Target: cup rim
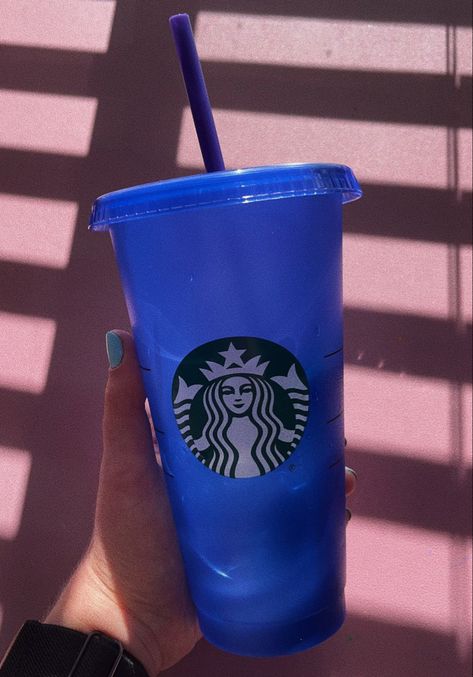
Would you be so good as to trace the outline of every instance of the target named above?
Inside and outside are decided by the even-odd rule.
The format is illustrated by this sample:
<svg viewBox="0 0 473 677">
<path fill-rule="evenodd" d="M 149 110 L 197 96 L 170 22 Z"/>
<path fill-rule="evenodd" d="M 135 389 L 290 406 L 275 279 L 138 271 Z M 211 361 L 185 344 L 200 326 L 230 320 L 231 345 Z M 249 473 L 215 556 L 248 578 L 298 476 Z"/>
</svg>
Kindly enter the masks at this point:
<svg viewBox="0 0 473 677">
<path fill-rule="evenodd" d="M 254 202 L 295 197 L 335 194 L 340 195 L 343 205 L 361 198 L 362 191 L 351 168 L 345 165 L 326 163 L 289 163 L 278 165 L 262 166 L 193 175 L 137 185 L 108 193 L 97 198 L 93 205 L 88 228 L 95 231 L 108 230 L 112 225 L 136 219 L 160 214 L 213 206 L 243 204 Z"/>
</svg>

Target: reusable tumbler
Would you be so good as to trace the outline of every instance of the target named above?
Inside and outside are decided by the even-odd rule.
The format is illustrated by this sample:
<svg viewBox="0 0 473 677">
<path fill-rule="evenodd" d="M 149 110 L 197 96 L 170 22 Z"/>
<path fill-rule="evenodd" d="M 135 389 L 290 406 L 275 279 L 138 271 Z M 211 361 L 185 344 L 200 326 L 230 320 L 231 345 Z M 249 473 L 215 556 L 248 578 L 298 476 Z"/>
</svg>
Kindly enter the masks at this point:
<svg viewBox="0 0 473 677">
<path fill-rule="evenodd" d="M 342 205 L 361 197 L 361 190 L 350 168 L 339 164 L 292 164 L 212 173 L 146 184 L 110 193 L 95 200 L 89 228 L 110 231 L 157 438 L 190 589 L 204 637 L 226 651 L 249 656 L 272 656 L 288 654 L 311 647 L 332 635 L 344 621 L 345 549 L 342 274 Z"/>
</svg>

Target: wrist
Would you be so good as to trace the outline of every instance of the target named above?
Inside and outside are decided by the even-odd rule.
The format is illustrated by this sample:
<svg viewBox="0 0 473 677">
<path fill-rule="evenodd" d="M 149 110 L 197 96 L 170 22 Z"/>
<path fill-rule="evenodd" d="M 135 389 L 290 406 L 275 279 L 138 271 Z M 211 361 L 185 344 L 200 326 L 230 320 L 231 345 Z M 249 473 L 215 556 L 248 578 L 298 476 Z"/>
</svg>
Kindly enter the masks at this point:
<svg viewBox="0 0 473 677">
<path fill-rule="evenodd" d="M 159 648 L 157 644 L 138 620 L 130 617 L 125 610 L 121 608 L 119 602 L 110 591 L 106 590 L 95 574 L 87 557 L 79 565 L 73 574 L 56 602 L 44 619 L 44 623 L 64 626 L 86 634 L 97 631 L 121 642 L 125 650 L 142 663 L 149 675 L 153 677 L 159 673 L 160 669 Z"/>
<path fill-rule="evenodd" d="M 35 620 L 27 620 L 20 628 L 1 663 L 0 672 L 5 677 L 38 677 L 38 675 L 52 675 L 63 677 L 75 675 L 83 677 L 102 677 L 115 675 L 117 677 L 151 677 L 142 664 L 124 648 L 120 642 L 100 632 L 92 632 L 87 635 L 77 630 L 54 624 L 42 623 Z"/>
</svg>

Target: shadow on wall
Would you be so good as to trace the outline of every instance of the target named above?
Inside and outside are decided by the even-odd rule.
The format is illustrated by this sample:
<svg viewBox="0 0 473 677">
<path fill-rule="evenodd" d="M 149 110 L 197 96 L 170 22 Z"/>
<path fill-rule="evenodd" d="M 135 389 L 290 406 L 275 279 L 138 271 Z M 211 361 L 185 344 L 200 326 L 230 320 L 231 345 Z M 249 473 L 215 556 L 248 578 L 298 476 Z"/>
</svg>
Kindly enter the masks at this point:
<svg viewBox="0 0 473 677">
<path fill-rule="evenodd" d="M 98 98 L 98 104 L 89 153 L 85 157 L 10 148 L 0 148 L 0 180 L 4 194 L 78 202 L 79 208 L 69 264 L 65 270 L 0 260 L 2 287 L 1 312 L 56 320 L 56 328 L 46 387 L 38 394 L 7 388 L 0 389 L 0 446 L 29 450 L 32 463 L 21 526 L 16 538 L 0 540 L 2 629 L 0 654 L 24 619 L 42 616 L 84 549 L 91 531 L 100 454 L 102 398 L 107 369 L 103 335 L 108 328 L 129 326 L 109 239 L 88 234 L 86 226 L 91 203 L 97 195 L 118 188 L 191 172 L 176 165 L 182 112 L 186 103 L 166 19 L 182 9 L 174 0 L 160 3 L 123 0 L 117 3 L 109 49 L 105 54 L 0 44 L 0 89 Z M 451 129 L 472 126 L 467 104 L 471 95 L 471 77 L 463 77 L 456 87 L 451 75 L 315 70 L 306 67 L 213 63 L 204 66 L 215 107 L 235 110 L 439 126 Z M 203 641 L 181 664 L 166 672 L 170 675 L 252 675 L 278 677 L 315 674 L 366 677 L 470 675 L 468 657 L 458 654 L 454 635 L 369 618 L 353 615 L 337 636 L 318 649 L 289 658 L 256 661 L 224 654 Z M 471 530 L 471 514 L 464 505 L 471 487 L 471 470 L 460 473 L 456 467 L 360 447 L 349 451 L 349 461 L 364 479 L 353 504 L 354 513 L 467 538 Z M 471 324 L 460 327 L 455 313 L 443 319 L 349 307 L 346 313 L 346 358 L 349 364 L 359 365 L 358 355 L 363 351 L 363 367 L 376 368 L 381 357 L 388 355 L 384 370 L 449 381 L 454 389 L 471 381 Z M 468 221 L 471 210 L 471 192 L 460 196 L 453 179 L 448 189 L 364 184 L 365 199 L 346 212 L 346 233 L 385 236 L 457 246 L 471 244 Z M 307 0 L 186 2 L 188 13 L 206 10 L 337 19 L 470 26 L 470 3 L 433 3 L 423 0 L 398 5 L 372 0 L 314 3 Z M 453 399 L 451 440 L 453 445 L 462 448 L 461 412 Z M 448 504 L 438 496 L 450 496 Z"/>
<path fill-rule="evenodd" d="M 407 628 L 379 620 L 375 621 L 351 616 L 335 637 L 318 647 L 294 656 L 274 659 L 252 659 L 233 656 L 215 648 L 203 640 L 199 643 L 194 651 L 176 666 L 161 673 L 167 677 L 187 677 L 191 675 L 206 675 L 233 677 L 291 677 L 295 675 L 302 677 L 355 675 L 359 677 L 382 675 L 386 677 L 397 677 L 401 674 L 414 675 L 414 666 L 418 674 L 439 676 L 449 674 L 466 676 L 465 665 L 458 657 L 454 639 L 443 634 L 421 629 Z"/>
</svg>

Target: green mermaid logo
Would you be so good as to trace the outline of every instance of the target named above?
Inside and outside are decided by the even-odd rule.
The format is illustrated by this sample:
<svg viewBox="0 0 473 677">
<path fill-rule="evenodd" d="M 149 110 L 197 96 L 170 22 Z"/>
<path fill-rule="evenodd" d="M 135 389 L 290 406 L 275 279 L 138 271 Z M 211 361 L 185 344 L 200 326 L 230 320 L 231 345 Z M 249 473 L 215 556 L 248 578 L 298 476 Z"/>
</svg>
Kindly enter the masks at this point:
<svg viewBox="0 0 473 677">
<path fill-rule="evenodd" d="M 198 459 L 211 470 L 227 477 L 244 478 L 263 475 L 277 468 L 292 454 L 304 432 L 309 410 L 309 391 L 307 379 L 299 362 L 283 347 L 263 339 L 238 337 L 218 340 L 199 347 L 187 356 L 176 371 L 173 384 L 173 406 L 178 426 L 187 446 Z"/>
</svg>

